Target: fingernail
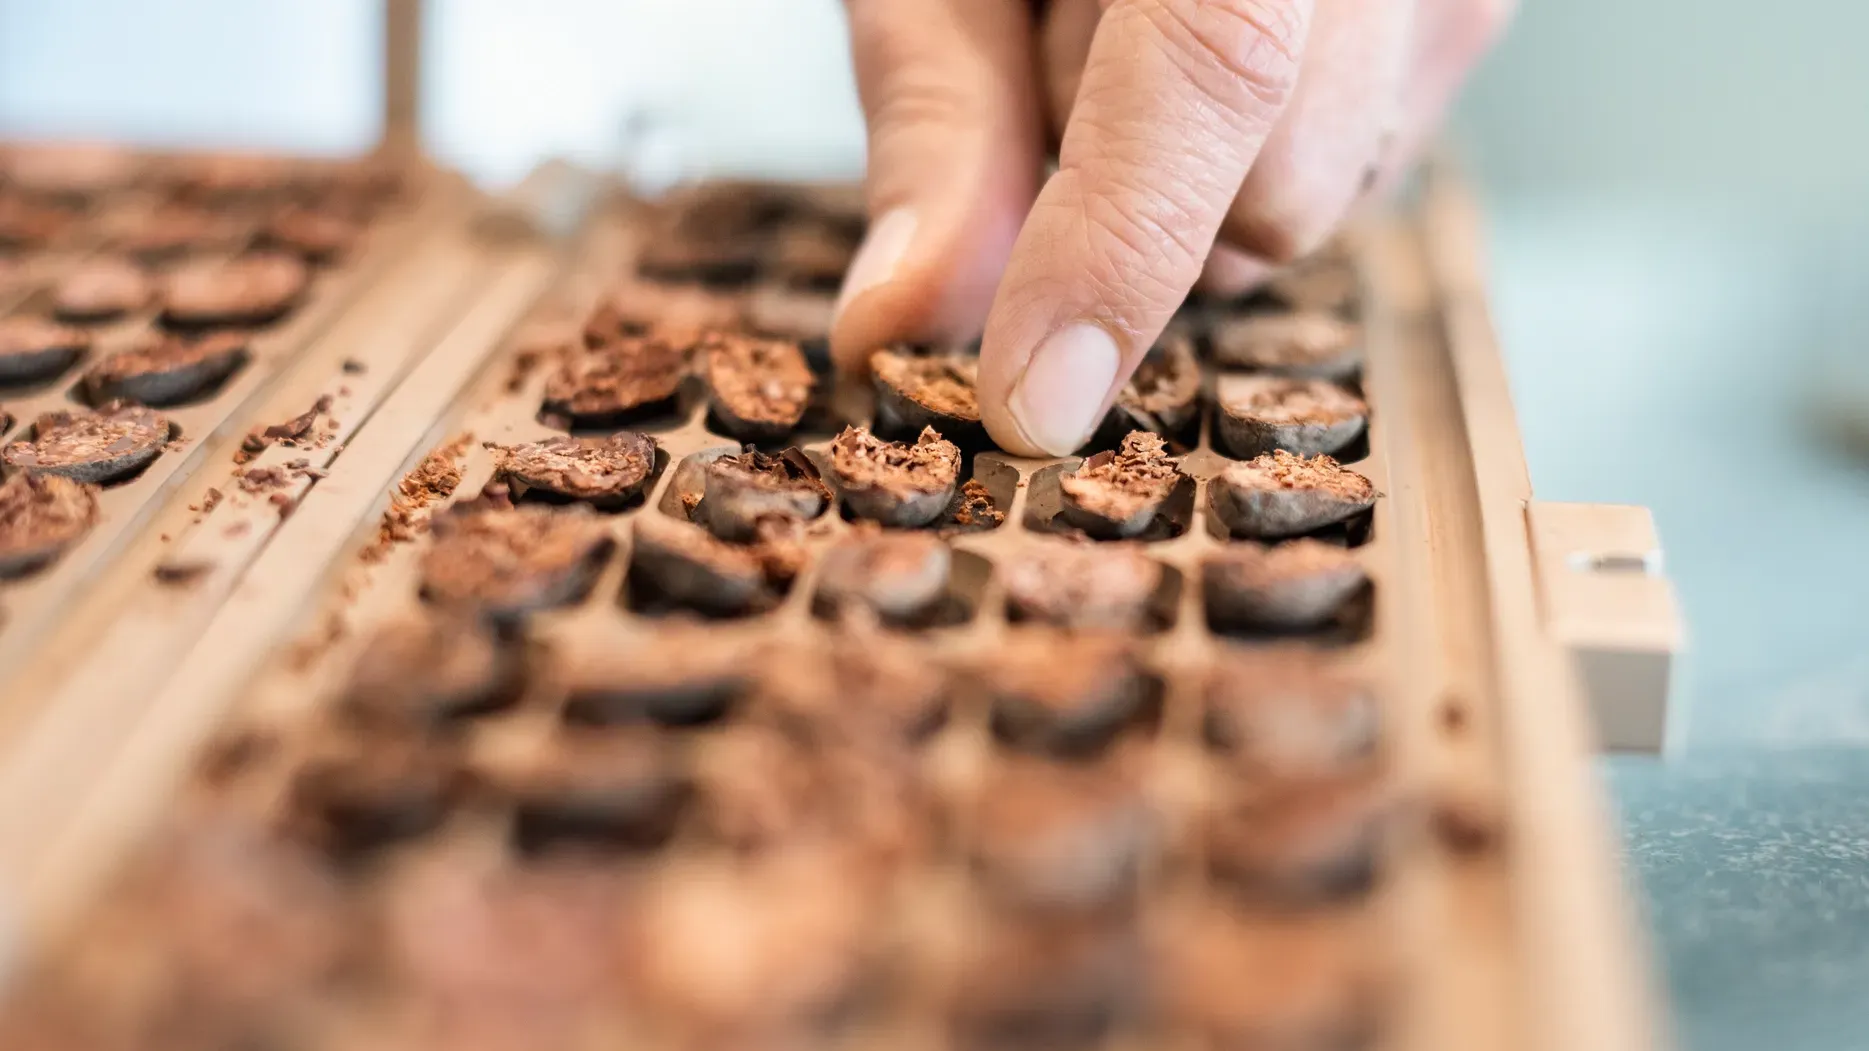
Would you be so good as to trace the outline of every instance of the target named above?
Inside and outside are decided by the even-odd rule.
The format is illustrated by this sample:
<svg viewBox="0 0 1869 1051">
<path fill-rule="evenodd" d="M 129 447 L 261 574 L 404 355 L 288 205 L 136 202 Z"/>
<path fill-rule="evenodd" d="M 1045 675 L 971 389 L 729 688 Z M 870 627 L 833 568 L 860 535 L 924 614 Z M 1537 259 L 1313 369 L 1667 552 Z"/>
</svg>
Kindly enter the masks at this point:
<svg viewBox="0 0 1869 1051">
<path fill-rule="evenodd" d="M 863 293 L 890 280 L 913 239 L 918 224 L 913 208 L 902 207 L 891 210 L 872 224 L 862 245 L 852 261 L 835 306 L 834 317 L 841 315 L 850 302 Z"/>
<path fill-rule="evenodd" d="M 1104 401 L 1113 386 L 1120 366 L 1120 353 L 1112 337 L 1103 328 L 1090 324 L 1077 324 L 1050 335 L 1035 350 L 1010 399 L 1010 412 L 1028 439 L 1050 455 L 1068 455 L 1083 444 L 1098 423 Z"/>
</svg>

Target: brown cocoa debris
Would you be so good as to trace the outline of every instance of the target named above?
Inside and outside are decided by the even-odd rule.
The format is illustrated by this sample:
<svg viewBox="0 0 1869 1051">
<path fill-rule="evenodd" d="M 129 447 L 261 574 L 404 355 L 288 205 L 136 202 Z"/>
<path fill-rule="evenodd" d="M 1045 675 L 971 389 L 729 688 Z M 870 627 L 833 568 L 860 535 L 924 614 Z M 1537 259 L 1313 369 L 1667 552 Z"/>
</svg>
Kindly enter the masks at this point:
<svg viewBox="0 0 1869 1051">
<path fill-rule="evenodd" d="M 344 373 L 353 375 L 366 373 L 367 369 L 366 364 L 358 359 L 346 357 L 341 364 L 341 368 Z"/>
<path fill-rule="evenodd" d="M 185 586 L 193 583 L 214 570 L 216 564 L 210 560 L 198 559 L 190 561 L 160 563 L 153 569 L 153 577 L 160 584 L 172 586 Z"/>
<path fill-rule="evenodd" d="M 1209 622 L 1219 630 L 1307 631 L 1328 625 L 1368 583 L 1368 576 L 1359 559 L 1345 548 L 1306 538 L 1269 547 L 1247 543 L 1227 546 L 1203 565 L 1203 597 Z"/>
<path fill-rule="evenodd" d="M 961 463 L 960 450 L 931 428 L 924 428 L 914 445 L 882 440 L 862 428 L 848 427 L 833 440 L 830 449 L 830 468 L 844 502 L 857 516 L 897 527 L 924 527 L 939 518 L 955 494 Z"/>
<path fill-rule="evenodd" d="M 222 500 L 224 495 L 219 488 L 210 488 L 204 493 L 204 497 L 200 507 L 200 512 L 204 515 L 212 512 Z"/>
<path fill-rule="evenodd" d="M 471 435 L 460 435 L 443 447 L 428 454 L 417 467 L 400 480 L 380 523 L 376 540 L 360 554 L 365 562 L 378 562 L 385 558 L 392 545 L 413 540 L 427 530 L 431 504 L 452 495 L 463 479 L 457 461 L 471 442 Z"/>
<path fill-rule="evenodd" d="M 495 446 L 495 476 L 508 484 L 516 497 L 534 491 L 558 499 L 587 501 L 600 508 L 622 506 L 637 498 L 653 477 L 658 453 L 654 439 L 634 432 L 619 432 L 602 439 L 559 436 L 515 446 Z"/>
<path fill-rule="evenodd" d="M 27 314 L 0 318 L 0 383 L 26 383 L 54 376 L 68 368 L 92 347 L 92 339 L 85 331 Z"/>
<path fill-rule="evenodd" d="M 699 526 L 657 514 L 644 514 L 635 523 L 635 544 L 630 571 L 631 578 L 653 590 L 655 598 L 679 607 L 716 616 L 740 616 L 764 611 L 776 605 L 791 576 L 776 576 L 756 547 L 726 543 Z"/>
<path fill-rule="evenodd" d="M 835 315 L 836 297 L 831 294 L 792 289 L 776 285 L 761 285 L 748 295 L 745 308 L 745 324 L 751 331 L 767 336 L 808 342 L 826 340 Z"/>
<path fill-rule="evenodd" d="M 1383 720 L 1375 697 L 1364 682 L 1332 669 L 1308 650 L 1278 648 L 1264 651 L 1228 651 L 1210 668 L 1205 685 L 1204 739 L 1210 748 L 1227 756 L 1229 769 L 1286 775 L 1340 772 L 1366 765 L 1374 758 L 1380 741 Z"/>
<path fill-rule="evenodd" d="M 813 749 L 803 742 L 760 723 L 735 723 L 712 735 L 698 754 L 697 839 L 739 854 L 778 854 L 815 844 L 839 844 L 857 848 L 877 862 L 919 851 L 930 841 L 926 795 L 898 749 L 876 752 L 853 748 Z"/>
<path fill-rule="evenodd" d="M 847 232 L 829 224 L 807 221 L 794 221 L 783 226 L 774 235 L 767 249 L 763 268 L 789 287 L 834 294 L 838 291 L 859 243 L 848 236 Z"/>
<path fill-rule="evenodd" d="M 296 499 L 288 493 L 274 493 L 268 497 L 268 501 L 275 507 L 281 520 L 288 518 L 298 505 Z"/>
<path fill-rule="evenodd" d="M 951 437 L 971 445 L 984 438 L 977 392 L 977 363 L 974 359 L 948 355 L 922 356 L 903 350 L 878 350 L 869 358 L 877 396 L 877 429 L 892 433 L 917 433 L 930 426 Z"/>
<path fill-rule="evenodd" d="M 1376 884 L 1386 847 L 1404 815 L 1401 798 L 1385 771 L 1377 764 L 1360 764 L 1346 771 L 1286 776 L 1230 775 L 1214 786 L 1203 823 L 1210 872 L 1217 882 L 1249 899 L 1301 904 L 1361 897 Z"/>
<path fill-rule="evenodd" d="M 777 441 L 791 432 L 803 418 L 817 383 L 797 342 L 763 339 L 741 334 L 714 333 L 702 339 L 697 350 L 703 355 L 702 376 L 708 388 L 713 416 L 729 435 L 743 441 Z"/>
<path fill-rule="evenodd" d="M 525 769 L 516 773 L 504 787 L 515 803 L 514 836 L 521 849 L 532 854 L 559 844 L 643 851 L 667 844 L 694 792 L 693 775 L 676 744 L 648 729 L 637 729 L 562 733 Z"/>
<path fill-rule="evenodd" d="M 1198 416 L 1200 407 L 1201 369 L 1190 338 L 1179 333 L 1167 336 L 1145 357 L 1118 396 L 1112 410 L 1121 431 L 1142 430 L 1171 435 L 1184 433 Z"/>
<path fill-rule="evenodd" d="M 153 299 L 154 287 L 148 274 L 140 267 L 126 260 L 105 258 L 85 263 L 59 281 L 51 293 L 53 315 L 64 322 L 91 323 L 109 321 L 141 310 Z"/>
<path fill-rule="evenodd" d="M 993 529 L 1004 523 L 1006 513 L 998 507 L 993 495 L 986 485 L 977 479 L 970 479 L 961 486 L 946 520 L 959 530 Z"/>
<path fill-rule="evenodd" d="M 340 702 L 344 713 L 365 726 L 428 731 L 450 726 L 462 720 L 503 710 L 515 702 L 524 686 L 523 665 L 514 647 L 499 639 L 491 628 L 477 617 L 441 615 L 395 623 L 374 634 L 353 665 Z"/>
<path fill-rule="evenodd" d="M 1139 926 L 1123 915 L 1081 914 L 1075 911 L 1041 912 L 988 907 L 983 903 L 945 922 L 959 932 L 943 981 L 952 1046 L 1005 1051 L 1015 1048 L 1085 1048 L 1106 1046 L 1114 1035 L 1139 1023 L 1150 983 Z"/>
<path fill-rule="evenodd" d="M 84 537 L 97 521 L 98 507 L 95 488 L 57 475 L 43 476 L 29 472 L 16 472 L 0 484 L 0 579 L 22 576 L 42 568 Z"/>
<path fill-rule="evenodd" d="M 246 492 L 256 494 L 281 487 L 289 483 L 290 477 L 284 467 L 273 466 L 249 469 L 236 477 L 240 488 Z"/>
<path fill-rule="evenodd" d="M 1013 756 L 995 760 L 977 792 L 971 845 L 971 866 L 989 893 L 1011 907 L 1041 910 L 1092 910 L 1120 904 L 1135 894 L 1142 866 L 1164 839 L 1163 821 L 1144 794 L 1134 772 L 1121 763 L 1063 764 L 1033 757 Z"/>
<path fill-rule="evenodd" d="M 1265 375 L 1226 375 L 1218 381 L 1217 437 L 1225 450 L 1233 456 L 1248 458 L 1281 449 L 1299 455 L 1335 454 L 1364 434 L 1369 409 L 1362 399 L 1330 381 Z"/>
<path fill-rule="evenodd" d="M 832 498 L 814 463 L 800 450 L 793 448 L 772 456 L 749 447 L 740 454 L 719 457 L 706 465 L 704 476 L 704 497 L 699 509 L 708 528 L 721 539 L 733 542 L 747 542 L 756 538 L 760 521 L 769 518 L 810 520 L 823 513 Z"/>
<path fill-rule="evenodd" d="M 1155 594 L 1164 576 L 1164 567 L 1138 546 L 1115 544 L 1092 544 L 1062 540 L 1034 541 L 1001 567 L 1009 610 L 1014 619 L 1029 620 L 1069 630 L 1135 630 L 1147 624 Z"/>
<path fill-rule="evenodd" d="M 546 414 L 561 417 L 578 427 L 596 427 L 617 424 L 633 414 L 661 406 L 675 397 L 688 370 L 683 350 L 657 335 L 623 337 L 597 346 L 571 350 L 561 361 L 545 385 L 543 410 Z"/>
<path fill-rule="evenodd" d="M 1227 468 L 1214 482 L 1211 492 L 1211 506 L 1221 521 L 1234 536 L 1268 541 L 1308 533 L 1348 519 L 1372 507 L 1378 495 L 1367 478 L 1342 466 L 1328 454 L 1305 458 L 1279 450 Z"/>
<path fill-rule="evenodd" d="M 241 368 L 251 356 L 246 335 L 227 331 L 196 338 L 157 335 L 102 359 L 85 373 L 84 383 L 88 397 L 94 404 L 122 398 L 160 407 L 190 400 L 212 389 Z"/>
<path fill-rule="evenodd" d="M 152 409 L 115 401 L 95 411 L 63 410 L 42 415 L 33 426 L 31 440 L 11 443 L 3 450 L 6 464 L 29 472 L 61 475 L 76 481 L 99 484 L 116 481 L 142 470 L 161 454 L 172 433 L 172 422 Z"/>
<path fill-rule="evenodd" d="M 992 700 L 992 728 L 999 741 L 1017 750 L 1072 757 L 1101 751 L 1129 726 L 1153 721 L 1160 703 L 1158 686 L 1137 661 L 1128 640 L 1118 635 L 1097 633 L 1063 634 L 1033 630 L 1016 633 L 980 661 L 979 672 L 985 692 Z"/>
<path fill-rule="evenodd" d="M 887 621 L 906 622 L 932 611 L 946 596 L 952 556 L 947 544 L 931 534 L 890 532 L 853 539 L 832 550 L 826 557 L 820 577 L 817 598 L 823 607 L 833 612 L 849 608 L 865 608 Z"/>
<path fill-rule="evenodd" d="M 1361 366 L 1361 327 L 1325 312 L 1235 316 L 1215 323 L 1210 334 L 1216 361 L 1224 367 L 1249 369 L 1299 377 L 1344 381 L 1354 378 Z"/>
<path fill-rule="evenodd" d="M 309 287 L 310 275 L 302 261 L 288 256 L 271 254 L 246 256 L 230 261 L 211 261 L 189 264 L 168 274 L 163 295 L 163 321 L 170 326 L 190 328 L 217 327 L 258 327 L 274 322 L 297 306 Z"/>
<path fill-rule="evenodd" d="M 1079 468 L 1058 478 L 1062 497 L 1061 516 L 1072 525 L 1100 539 L 1126 539 L 1142 534 L 1152 523 L 1182 480 L 1179 458 L 1168 455 L 1162 436 L 1139 430 L 1124 437 L 1120 450 L 1099 452 L 1083 461 Z"/>
<path fill-rule="evenodd" d="M 553 508 L 492 506 L 488 507 L 458 507 L 433 522 L 434 543 L 421 561 L 422 595 L 440 606 L 472 607 L 492 616 L 513 616 L 575 602 L 585 595 L 616 543 L 603 522 L 592 515 Z"/>
</svg>

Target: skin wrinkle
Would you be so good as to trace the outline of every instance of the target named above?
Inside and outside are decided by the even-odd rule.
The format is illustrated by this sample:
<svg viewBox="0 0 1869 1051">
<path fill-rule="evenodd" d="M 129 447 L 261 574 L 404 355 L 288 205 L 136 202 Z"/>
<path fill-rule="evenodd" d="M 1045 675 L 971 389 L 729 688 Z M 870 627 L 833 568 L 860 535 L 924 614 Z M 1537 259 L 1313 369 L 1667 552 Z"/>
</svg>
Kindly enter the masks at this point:
<svg viewBox="0 0 1869 1051">
<path fill-rule="evenodd" d="M 1171 0 L 1147 0 L 1136 5 L 1142 16 L 1152 21 L 1162 41 L 1182 41 L 1172 56 L 1188 78 L 1204 95 L 1217 96 L 1234 85 L 1245 88 L 1266 110 L 1277 111 L 1284 106 L 1297 84 L 1299 68 L 1298 56 L 1304 47 L 1306 31 L 1292 3 L 1279 0 L 1267 3 L 1239 0 L 1188 3 Z M 1230 19 L 1236 21 L 1231 27 L 1223 24 Z M 1267 17 L 1276 10 L 1278 17 Z"/>
</svg>

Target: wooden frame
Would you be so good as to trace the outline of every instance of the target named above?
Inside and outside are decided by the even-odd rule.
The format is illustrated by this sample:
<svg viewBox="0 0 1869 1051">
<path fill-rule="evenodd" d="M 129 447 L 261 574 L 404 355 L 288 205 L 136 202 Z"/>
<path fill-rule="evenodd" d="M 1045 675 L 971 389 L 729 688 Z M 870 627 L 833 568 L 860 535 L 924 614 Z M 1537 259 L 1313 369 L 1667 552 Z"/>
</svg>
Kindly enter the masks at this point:
<svg viewBox="0 0 1869 1051">
<path fill-rule="evenodd" d="M 1503 850 L 1476 858 L 1434 854 L 1415 861 L 1378 906 L 1395 931 L 1414 985 L 1398 1020 L 1398 1046 L 1634 1050 L 1654 1046 L 1658 1032 L 1644 951 L 1618 878 L 1616 846 L 1591 763 L 1594 748 L 1571 651 L 1588 619 L 1551 587 L 1550 552 L 1575 542 L 1555 530 L 1565 512 L 1535 507 L 1486 306 L 1476 210 L 1466 190 L 1443 169 L 1431 178 L 1418 213 L 1374 226 L 1361 241 L 1372 294 L 1367 387 L 1376 410 L 1370 459 L 1359 465 L 1389 495 L 1377 508 L 1373 542 L 1359 551 L 1378 587 L 1378 639 L 1347 657 L 1383 682 L 1400 774 L 1430 797 L 1503 829 Z M 290 720 L 329 693 L 364 629 L 407 604 L 414 553 L 401 549 L 367 570 L 354 557 L 372 538 L 388 485 L 432 448 L 467 430 L 478 440 L 527 437 L 537 393 L 496 365 L 515 349 L 507 334 L 521 307 L 543 289 L 557 267 L 539 241 L 510 240 L 483 293 L 424 357 L 404 343 L 408 370 L 357 428 L 349 449 L 265 542 L 238 547 L 234 569 L 199 599 L 175 601 L 145 586 L 121 629 L 131 639 L 168 628 L 188 638 L 144 697 L 86 704 L 116 688 L 67 687 L 0 780 L 0 878 L 32 945 L 55 940 L 124 850 L 149 826 L 200 745 L 227 719 Z M 628 248 L 602 223 L 583 240 L 582 265 L 542 307 L 548 317 L 576 316 Z M 1017 528 L 961 544 L 992 558 L 1013 550 Z M 467 445 L 462 493 L 472 492 L 490 469 L 486 453 Z M 1203 644 L 1185 632 L 1164 637 L 1160 653 L 1200 660 Z M 1170 562 L 1187 572 L 1209 539 L 1191 528 Z M 675 459 L 710 442 L 697 428 L 666 436 Z M 1036 487 L 1016 487 L 1008 515 L 1019 521 Z M 1009 464 L 1028 477 L 1051 462 Z M 230 547 L 204 535 L 201 551 Z M 652 502 L 674 484 L 668 470 Z M 1184 593 L 1182 617 L 1198 616 Z M 977 644 L 965 634 L 941 645 Z M 615 567 L 599 589 L 616 588 Z"/>
</svg>

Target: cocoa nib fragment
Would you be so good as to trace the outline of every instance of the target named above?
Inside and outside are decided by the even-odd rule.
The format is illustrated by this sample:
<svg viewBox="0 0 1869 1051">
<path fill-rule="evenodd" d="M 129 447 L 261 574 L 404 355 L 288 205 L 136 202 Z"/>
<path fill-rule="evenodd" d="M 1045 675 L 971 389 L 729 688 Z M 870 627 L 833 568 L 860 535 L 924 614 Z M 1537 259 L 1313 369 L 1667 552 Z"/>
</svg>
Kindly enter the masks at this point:
<svg viewBox="0 0 1869 1051">
<path fill-rule="evenodd" d="M 76 481 L 100 484 L 121 480 L 145 468 L 159 456 L 174 432 L 169 419 L 145 407 L 115 401 L 95 411 L 59 411 L 43 415 L 34 423 L 30 440 L 11 443 L 4 449 L 4 461 L 11 467 L 42 474 L 58 474 Z"/>
<path fill-rule="evenodd" d="M 709 392 L 709 406 L 714 418 L 732 437 L 749 442 L 779 441 L 791 432 L 802 420 L 817 384 L 799 345 L 794 341 L 761 339 L 747 335 L 715 333 L 703 339 L 698 349 L 703 356 L 702 374 Z"/>
<path fill-rule="evenodd" d="M 950 531 L 961 532 L 988 530 L 998 527 L 1005 521 L 1005 513 L 998 505 L 990 489 L 978 479 L 970 479 L 961 486 L 944 520 L 952 526 Z"/>
<path fill-rule="evenodd" d="M 960 449 L 931 428 L 924 428 L 914 444 L 883 441 L 864 429 L 848 427 L 830 444 L 830 468 L 843 500 L 855 515 L 889 526 L 914 528 L 929 525 L 938 519 L 954 497 L 961 467 Z"/>
<path fill-rule="evenodd" d="M 599 427 L 620 424 L 633 415 L 662 407 L 673 401 L 688 371 L 684 350 L 658 335 L 620 337 L 593 347 L 576 348 L 567 353 L 545 385 L 543 411 L 549 416 L 561 418 L 574 427 Z"/>
<path fill-rule="evenodd" d="M 749 542 L 757 537 L 759 523 L 765 519 L 808 521 L 822 514 L 832 498 L 815 465 L 800 449 L 792 448 L 772 456 L 749 447 L 740 454 L 719 457 L 706 465 L 704 476 L 704 496 L 699 510 L 708 528 L 721 539 L 733 542 Z"/>
<path fill-rule="evenodd" d="M 42 568 L 80 540 L 95 524 L 99 514 L 95 488 L 57 475 L 42 476 L 31 472 L 16 472 L 0 484 L 0 579 L 22 576 Z"/>
<path fill-rule="evenodd" d="M 604 438 L 553 437 L 523 445 L 495 447 L 496 476 L 510 487 L 516 498 L 532 493 L 560 501 L 584 501 L 603 508 L 623 507 L 636 499 L 653 478 L 658 457 L 655 439 L 633 432 L 619 432 Z"/>
<path fill-rule="evenodd" d="M 400 480 L 380 523 L 376 540 L 361 553 L 366 562 L 380 561 L 386 556 L 391 545 L 413 540 L 429 527 L 430 505 L 453 494 L 463 478 L 456 461 L 465 451 L 472 437 L 462 434 L 445 446 L 428 454 L 417 467 Z"/>
<path fill-rule="evenodd" d="M 1179 459 L 1168 454 L 1162 436 L 1138 430 L 1125 437 L 1119 450 L 1102 452 L 1085 459 L 1078 469 L 1059 478 L 1062 499 L 1061 516 L 1071 525 L 1099 539 L 1128 539 L 1142 534 L 1155 520 L 1182 481 Z"/>
</svg>

